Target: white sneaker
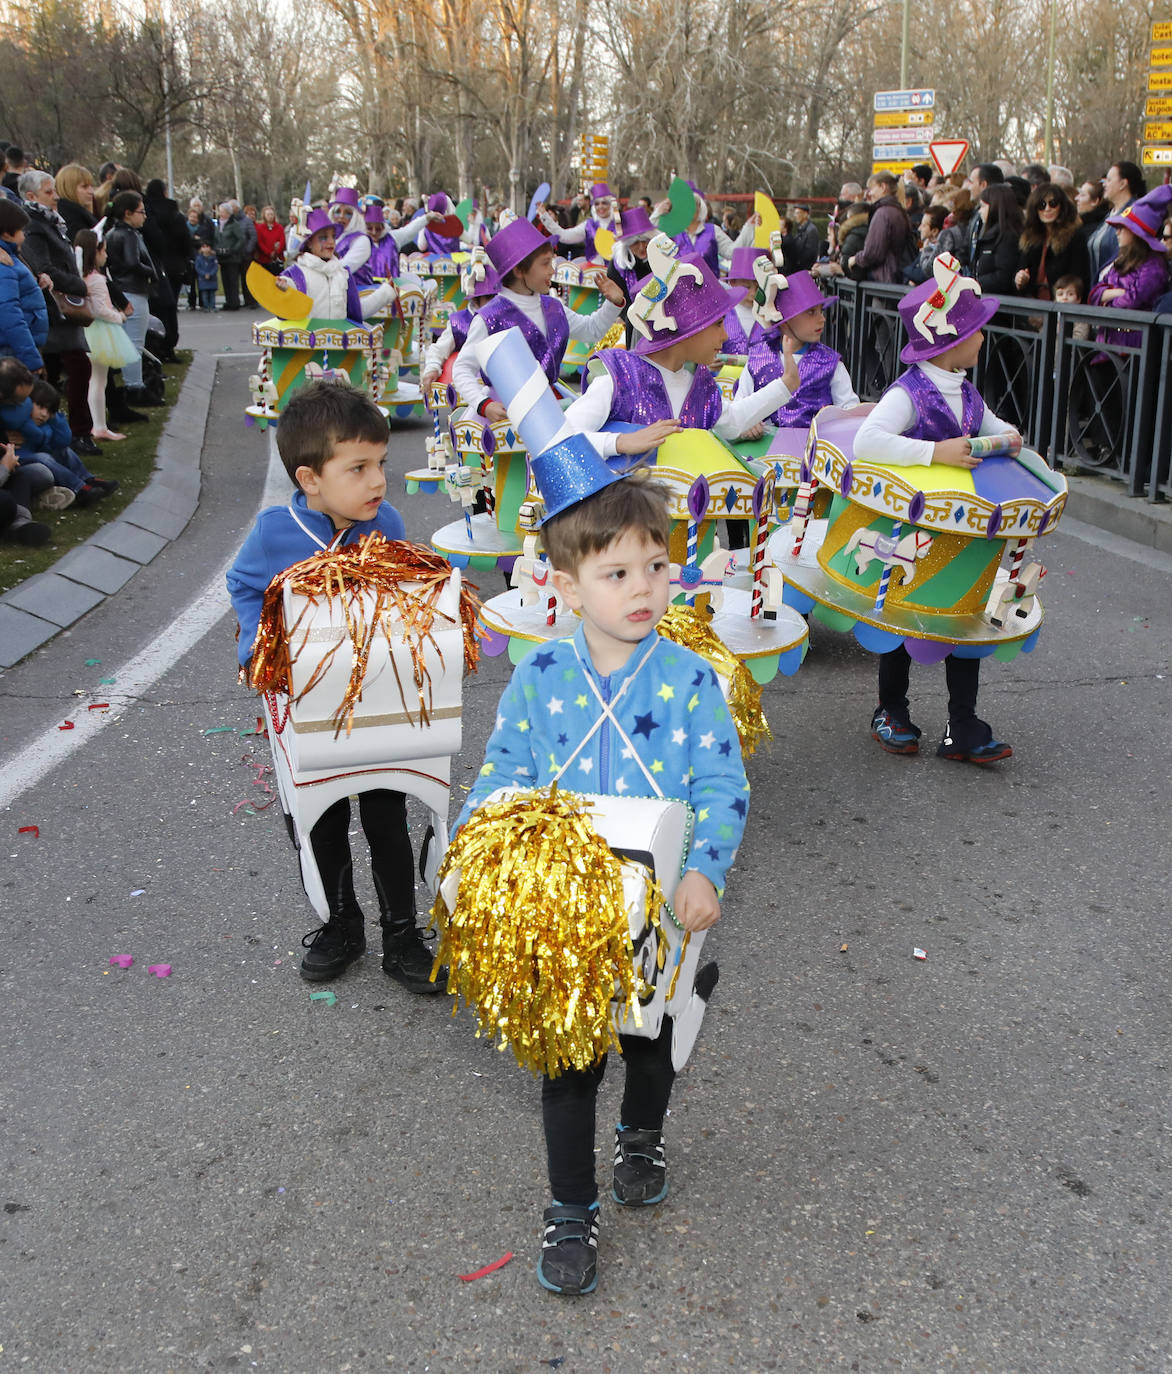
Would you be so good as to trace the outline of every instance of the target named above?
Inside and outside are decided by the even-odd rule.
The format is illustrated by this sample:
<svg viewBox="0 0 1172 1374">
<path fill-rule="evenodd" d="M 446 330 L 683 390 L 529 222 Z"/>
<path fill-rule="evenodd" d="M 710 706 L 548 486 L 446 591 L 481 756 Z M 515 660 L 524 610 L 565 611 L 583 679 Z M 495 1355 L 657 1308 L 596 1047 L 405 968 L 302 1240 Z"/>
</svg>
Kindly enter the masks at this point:
<svg viewBox="0 0 1172 1374">
<path fill-rule="evenodd" d="M 63 486 L 54 486 L 42 492 L 39 498 L 39 505 L 50 510 L 62 510 L 73 504 L 75 499 L 75 492 Z"/>
</svg>

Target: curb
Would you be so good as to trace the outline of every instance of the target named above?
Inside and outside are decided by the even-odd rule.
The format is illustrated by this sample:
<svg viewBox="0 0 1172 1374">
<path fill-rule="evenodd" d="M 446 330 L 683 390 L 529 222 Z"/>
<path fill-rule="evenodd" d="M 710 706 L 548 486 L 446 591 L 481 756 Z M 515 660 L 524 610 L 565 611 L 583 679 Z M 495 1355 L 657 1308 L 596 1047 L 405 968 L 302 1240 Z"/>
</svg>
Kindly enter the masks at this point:
<svg viewBox="0 0 1172 1374">
<path fill-rule="evenodd" d="M 117 518 L 65 554 L 50 568 L 0 596 L 0 668 L 11 667 L 126 585 L 134 575 L 182 532 L 198 509 L 201 483 L 201 458 L 217 364 L 212 354 L 196 353 L 160 437 L 155 468 L 146 487 Z"/>
<path fill-rule="evenodd" d="M 1143 497 L 1131 497 L 1121 484 L 1107 478 L 1067 472 L 1069 492 L 1068 511 L 1075 518 L 1097 528 L 1167 554 L 1172 554 L 1172 503 L 1150 501 Z"/>
</svg>

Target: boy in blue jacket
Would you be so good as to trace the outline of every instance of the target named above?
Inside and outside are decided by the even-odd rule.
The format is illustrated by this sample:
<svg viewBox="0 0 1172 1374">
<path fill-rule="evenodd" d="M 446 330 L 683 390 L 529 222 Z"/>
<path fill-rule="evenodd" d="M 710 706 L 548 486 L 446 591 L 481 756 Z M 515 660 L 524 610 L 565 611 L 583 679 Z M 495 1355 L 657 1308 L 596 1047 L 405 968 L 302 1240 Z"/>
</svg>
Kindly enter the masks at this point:
<svg viewBox="0 0 1172 1374">
<path fill-rule="evenodd" d="M 576 477 L 550 471 L 556 448 L 534 460 L 534 474 L 544 494 L 562 493 L 541 528 L 559 594 L 582 619 L 573 637 L 544 644 L 518 665 L 498 707 L 497 724 L 457 827 L 500 785 L 540 788 L 555 780 L 580 792 L 685 799 L 694 811 L 695 825 L 684 873 L 673 896 L 675 915 L 686 931 L 712 927 L 721 915 L 720 898 L 745 825 L 749 795 L 738 738 L 715 673 L 700 656 L 659 636 L 655 629 L 670 601 L 667 499 L 665 489 L 639 475 L 617 478 L 586 445 Z M 542 1109 L 552 1203 L 543 1213 L 544 1237 L 537 1277 L 544 1288 L 563 1294 L 583 1294 L 595 1288 L 599 1216 L 594 1154 L 596 1100 L 606 1057 L 586 1070 L 570 1069 L 543 1080 Z M 668 1193 L 662 1130 L 674 1077 L 671 1016 L 657 1039 L 620 1036 L 626 1075 L 621 1120 L 616 1129 L 612 1196 L 624 1207 L 659 1203 Z"/>
<path fill-rule="evenodd" d="M 102 479 L 91 474 L 72 446 L 73 436 L 67 418 L 60 413 L 60 394 L 45 378 L 35 377 L 29 397 L 31 423 L 22 430 L 30 446 L 38 452 L 38 460 L 48 466 L 58 484 L 73 490 L 78 506 L 90 505 L 117 490 L 120 484 L 116 479 Z"/>
<path fill-rule="evenodd" d="M 283 408 L 276 437 L 282 462 L 297 488 L 288 506 L 267 508 L 260 513 L 226 578 L 229 592 L 239 623 L 238 660 L 246 668 L 253 652 L 265 591 L 274 577 L 321 550 L 353 542 L 375 530 L 391 541 L 406 537 L 402 517 L 384 498 L 387 486 L 384 469 L 388 432 L 386 419 L 368 395 L 341 383 L 320 381 L 301 386 Z M 388 788 L 359 793 L 360 818 L 370 849 L 372 874 L 381 912 L 384 972 L 415 993 L 436 994 L 447 986 L 443 974 L 430 982 L 433 956 L 415 922 L 413 851 L 408 837 L 405 796 Z M 312 982 L 333 979 L 366 951 L 364 916 L 355 895 L 349 838 L 350 802 L 345 797 L 329 808 L 312 828 L 310 839 L 329 905 L 328 922 L 305 936 L 301 976 Z"/>
<path fill-rule="evenodd" d="M 55 410 L 59 395 L 44 379 L 35 377 L 27 367 L 14 357 L 0 358 L 0 439 L 7 433 L 8 440 L 19 445 L 18 457 L 21 468 L 39 465 L 50 472 L 56 490 L 61 489 L 62 501 L 45 502 L 58 508 L 75 499 L 79 506 L 93 505 L 118 487 L 117 481 L 103 482 L 89 474 L 69 445 L 71 437 L 68 425 L 63 421 L 66 448 L 55 453 L 50 449 L 59 442 L 51 425 L 38 423 L 37 416 L 48 422 L 53 414 L 46 402 L 50 399 Z M 33 390 L 43 399 L 34 414 Z M 63 460 L 66 453 L 70 461 Z"/>
</svg>

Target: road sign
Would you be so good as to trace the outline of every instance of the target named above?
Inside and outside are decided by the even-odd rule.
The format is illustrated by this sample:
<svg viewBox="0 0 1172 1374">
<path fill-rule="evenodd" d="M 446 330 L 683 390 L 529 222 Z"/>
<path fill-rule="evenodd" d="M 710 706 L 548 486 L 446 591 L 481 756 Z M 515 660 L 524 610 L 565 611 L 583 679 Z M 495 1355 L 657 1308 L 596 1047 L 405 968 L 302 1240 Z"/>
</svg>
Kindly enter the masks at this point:
<svg viewBox="0 0 1172 1374">
<path fill-rule="evenodd" d="M 934 110 L 921 108 L 876 112 L 873 119 L 874 129 L 889 128 L 903 126 L 926 126 L 934 124 Z"/>
<path fill-rule="evenodd" d="M 1172 66 L 1172 46 L 1164 46 L 1160 47 L 1153 47 L 1150 51 L 1150 67 L 1161 67 Z"/>
<path fill-rule="evenodd" d="M 1143 136 L 1145 140 L 1153 142 L 1172 142 L 1172 122 L 1145 123 Z"/>
<path fill-rule="evenodd" d="M 892 160 L 885 160 L 875 161 L 872 166 L 872 175 L 884 171 L 890 172 L 897 176 L 902 176 L 911 172 L 917 162 Z"/>
<path fill-rule="evenodd" d="M 890 158 L 914 164 L 927 161 L 929 157 L 928 144 L 897 144 L 889 146 L 873 146 L 872 154 L 873 160 L 879 160 L 885 158 Z"/>
<path fill-rule="evenodd" d="M 1167 147 L 1153 146 L 1144 146 L 1141 160 L 1142 166 L 1172 167 L 1172 146 Z"/>
<path fill-rule="evenodd" d="M 1151 27 L 1151 41 L 1153 45 L 1159 43 L 1172 42 L 1172 22 L 1154 22 Z"/>
<path fill-rule="evenodd" d="M 1152 91 L 1172 91 L 1172 71 L 1160 72 L 1150 71 L 1148 77 L 1148 88 Z"/>
<path fill-rule="evenodd" d="M 1144 113 L 1148 119 L 1172 116 L 1172 97 L 1166 97 L 1148 96 Z"/>
<path fill-rule="evenodd" d="M 878 111 L 925 108 L 933 108 L 935 103 L 935 88 L 919 90 L 882 91 L 874 93 L 873 110 Z"/>
<path fill-rule="evenodd" d="M 948 176 L 959 168 L 969 150 L 969 142 L 961 139 L 937 139 L 928 144 L 928 148 L 933 161 L 942 176 Z"/>
<path fill-rule="evenodd" d="M 873 140 L 875 144 L 902 144 L 911 143 L 923 138 L 925 130 L 914 126 L 902 126 L 891 128 L 877 128 L 873 130 Z"/>
</svg>

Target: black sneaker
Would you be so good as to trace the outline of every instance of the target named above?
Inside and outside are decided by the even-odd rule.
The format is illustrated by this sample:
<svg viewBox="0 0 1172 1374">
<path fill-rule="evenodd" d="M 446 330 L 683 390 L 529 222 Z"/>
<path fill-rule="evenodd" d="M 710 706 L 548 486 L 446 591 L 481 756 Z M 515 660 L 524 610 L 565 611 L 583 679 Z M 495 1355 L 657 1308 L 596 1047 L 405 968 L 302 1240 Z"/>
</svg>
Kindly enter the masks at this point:
<svg viewBox="0 0 1172 1374">
<path fill-rule="evenodd" d="M 37 547 L 42 546 L 48 542 L 51 536 L 51 528 L 42 522 L 27 520 L 17 526 L 9 526 L 4 535 L 16 543 L 29 547 Z"/>
<path fill-rule="evenodd" d="M 431 975 L 435 960 L 434 952 L 423 938 L 423 933 L 411 919 L 393 924 L 383 922 L 383 971 L 411 991 L 425 995 L 434 995 L 445 991 L 447 987 L 447 968 L 439 968 L 433 981 Z"/>
<path fill-rule="evenodd" d="M 662 1135 L 660 1131 L 628 1129 L 618 1127 L 615 1134 L 614 1170 L 612 1194 L 617 1202 L 625 1206 L 648 1206 L 661 1202 L 667 1195 L 666 1163 Z"/>
<path fill-rule="evenodd" d="M 128 387 L 126 396 L 127 402 L 133 406 L 142 406 L 150 408 L 161 407 L 164 403 L 144 387 Z"/>
<path fill-rule="evenodd" d="M 309 981 L 324 981 L 334 978 L 365 952 L 366 942 L 362 923 L 358 921 L 333 919 L 306 935 L 301 942 L 308 950 L 300 965 L 300 976 Z"/>
<path fill-rule="evenodd" d="M 920 729 L 909 721 L 900 718 L 881 707 L 874 712 L 871 722 L 871 735 L 886 752 L 903 755 L 918 753 L 918 743 L 921 733 Z"/>
<path fill-rule="evenodd" d="M 89 508 L 105 498 L 111 493 L 95 483 L 87 481 L 75 494 L 75 504 L 80 508 Z"/>
<path fill-rule="evenodd" d="M 999 762 L 1011 757 L 1013 752 L 1011 746 L 1007 743 L 991 738 L 981 745 L 965 748 L 958 746 L 947 732 L 937 750 L 938 757 L 951 761 L 968 762 L 983 766 Z"/>
<path fill-rule="evenodd" d="M 78 455 L 91 456 L 99 456 L 102 451 L 91 435 L 85 435 L 74 439 L 72 447 Z"/>
<path fill-rule="evenodd" d="M 597 1250 L 599 1231 L 599 1211 L 597 1205 L 586 1207 L 556 1203 L 544 1210 L 542 1252 L 537 1271 L 539 1283 L 549 1291 L 567 1295 L 581 1295 L 593 1291 L 597 1284 Z"/>
<path fill-rule="evenodd" d="M 105 492 L 108 495 L 119 489 L 120 483 L 118 479 L 103 479 L 92 476 L 90 484 Z"/>
</svg>

